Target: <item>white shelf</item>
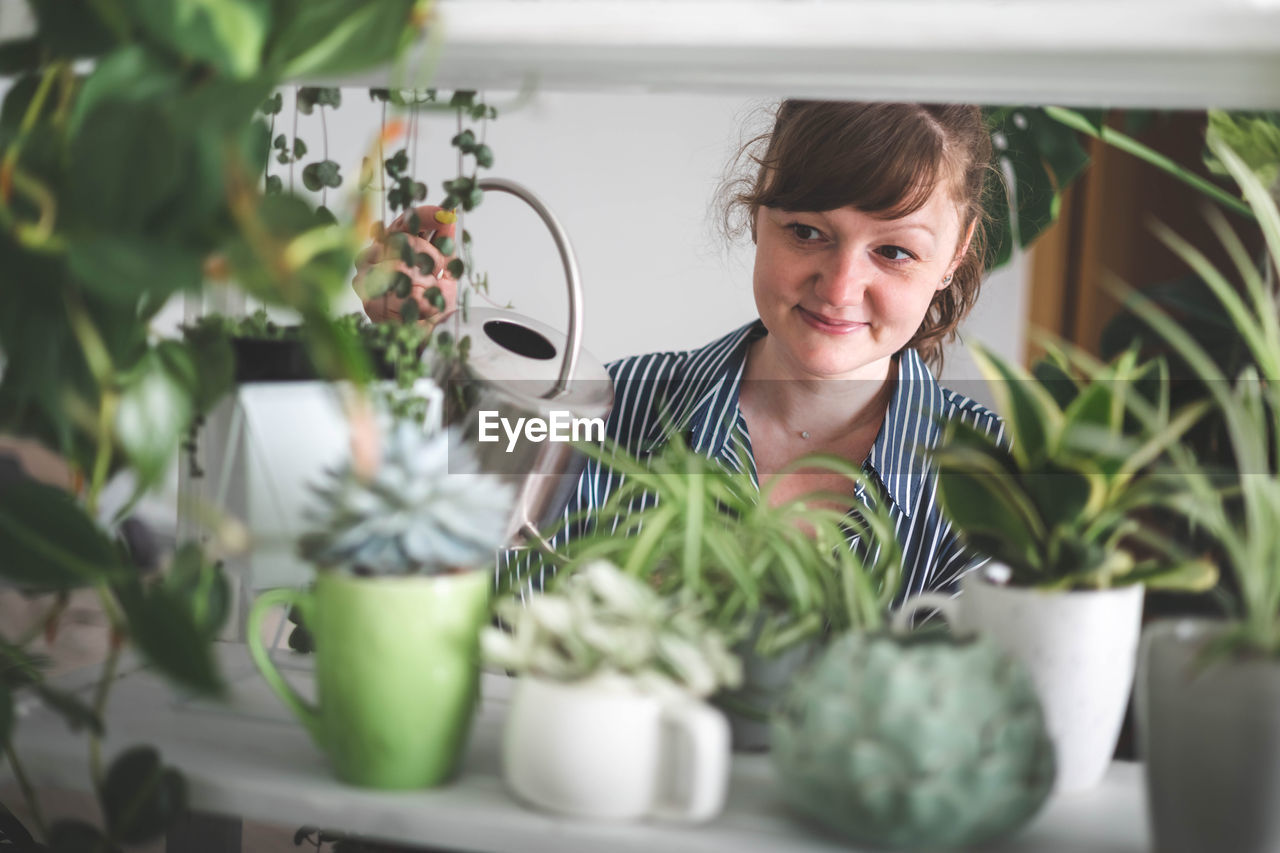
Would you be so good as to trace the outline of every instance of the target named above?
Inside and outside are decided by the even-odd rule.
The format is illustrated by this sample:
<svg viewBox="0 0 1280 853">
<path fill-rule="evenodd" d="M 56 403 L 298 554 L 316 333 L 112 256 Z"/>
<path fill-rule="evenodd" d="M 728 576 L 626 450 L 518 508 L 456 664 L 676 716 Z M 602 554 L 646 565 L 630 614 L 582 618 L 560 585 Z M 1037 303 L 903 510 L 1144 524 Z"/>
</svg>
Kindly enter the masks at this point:
<svg viewBox="0 0 1280 853">
<path fill-rule="evenodd" d="M 1280 108 L 1280 0 L 439 0 L 439 34 L 445 47 L 429 84 L 445 88 L 515 89 L 530 82 L 541 90 L 694 92 L 865 99 L 1185 108 Z M 0 1 L 0 39 L 25 34 L 32 28 L 25 4 Z M 355 86 L 406 85 L 384 69 L 324 82 Z M 430 37 L 416 47 L 419 59 L 435 39 Z"/>
<path fill-rule="evenodd" d="M 442 0 L 438 6 L 445 48 L 432 82 L 442 88 L 513 88 L 530 81 L 542 90 L 686 91 L 872 99 L 1163 107 L 1280 108 L 1280 4 L 1272 0 L 1083 0 L 687 0 Z M 384 71 L 342 81 L 352 85 L 387 85 Z"/>
</svg>

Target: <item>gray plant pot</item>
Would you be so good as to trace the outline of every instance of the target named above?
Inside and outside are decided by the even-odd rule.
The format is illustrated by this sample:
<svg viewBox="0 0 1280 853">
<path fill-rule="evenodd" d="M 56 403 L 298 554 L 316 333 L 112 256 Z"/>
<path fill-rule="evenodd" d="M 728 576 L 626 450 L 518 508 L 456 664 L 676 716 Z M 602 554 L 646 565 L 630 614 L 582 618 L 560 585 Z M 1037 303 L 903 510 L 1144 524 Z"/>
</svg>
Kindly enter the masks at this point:
<svg viewBox="0 0 1280 853">
<path fill-rule="evenodd" d="M 1146 762 L 1148 809 L 1156 853 L 1205 853 L 1210 850 L 1237 853 L 1273 853 L 1280 850 L 1280 664 L 1273 661 L 1220 660 L 1201 670 L 1195 660 L 1206 642 L 1222 632 L 1223 622 L 1188 619 L 1153 623 L 1143 634 L 1136 693 L 1141 750 Z"/>
<path fill-rule="evenodd" d="M 790 648 L 775 656 L 765 657 L 754 651 L 755 633 L 732 650 L 741 657 L 743 664 L 743 683 L 740 689 L 721 692 L 714 701 L 726 714 L 730 723 L 731 744 L 733 751 L 764 751 L 770 748 L 770 725 L 768 717 L 789 688 L 796 673 L 813 660 L 820 646 L 816 640 L 804 642 Z"/>
</svg>

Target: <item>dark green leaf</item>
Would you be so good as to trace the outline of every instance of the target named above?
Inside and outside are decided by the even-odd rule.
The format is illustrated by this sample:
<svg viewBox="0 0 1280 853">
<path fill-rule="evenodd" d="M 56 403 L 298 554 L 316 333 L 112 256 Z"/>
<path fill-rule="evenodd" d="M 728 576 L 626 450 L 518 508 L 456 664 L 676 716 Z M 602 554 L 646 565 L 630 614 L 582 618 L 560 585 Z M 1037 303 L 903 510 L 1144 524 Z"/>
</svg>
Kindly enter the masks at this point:
<svg viewBox="0 0 1280 853">
<path fill-rule="evenodd" d="M 302 174 L 302 178 L 305 188 L 313 192 L 317 192 L 321 190 L 324 185 L 319 175 L 319 163 L 311 163 L 304 167 Z"/>
<path fill-rule="evenodd" d="M 470 153 L 475 150 L 476 144 L 476 140 L 473 132 L 468 129 L 454 136 L 451 140 L 451 145 L 459 149 L 464 153 Z"/>
<path fill-rule="evenodd" d="M 115 758 L 108 769 L 101 792 L 103 812 L 112 838 L 128 844 L 144 843 L 161 836 L 173 821 L 186 807 L 186 786 L 182 777 L 175 769 L 162 766 L 159 754 L 154 748 L 144 746 L 131 748 Z"/>
<path fill-rule="evenodd" d="M 447 267 L 449 274 L 456 279 L 460 278 L 465 273 L 465 263 L 459 258 L 454 258 L 449 263 Z"/>
<path fill-rule="evenodd" d="M 270 175 L 266 178 L 265 189 L 265 194 L 279 194 L 283 192 L 283 183 L 281 178 L 277 175 Z"/>
<path fill-rule="evenodd" d="M 334 225 L 338 224 L 337 217 L 330 209 L 322 205 L 317 207 L 315 211 L 317 223 L 325 225 Z"/>
<path fill-rule="evenodd" d="M 72 731 L 78 731 L 85 728 L 100 736 L 103 732 L 103 724 L 90 706 L 73 694 L 53 688 L 46 683 L 37 683 L 32 688 L 48 708 L 61 716 Z"/>
<path fill-rule="evenodd" d="M 413 324 L 418 320 L 419 312 L 419 306 L 417 302 L 412 300 L 405 300 L 401 305 L 399 311 L 402 323 Z"/>
<path fill-rule="evenodd" d="M 1052 464 L 1047 464 L 1034 471 L 1022 474 L 1018 481 L 1035 506 L 1047 529 L 1073 529 L 1081 526 L 1089 520 L 1082 515 L 1093 493 L 1093 483 L 1087 473 Z M 1095 472 L 1094 477 L 1102 476 Z"/>
<path fill-rule="evenodd" d="M 210 64 L 231 77 L 242 78 L 253 76 L 259 69 L 262 50 L 270 27 L 271 7 L 269 0 L 124 0 L 132 16 L 150 36 L 180 55 Z"/>
<path fill-rule="evenodd" d="M 301 159 L 307 152 L 307 147 L 304 141 L 300 138 L 295 138 L 293 144 L 293 155 L 294 159 Z"/>
<path fill-rule="evenodd" d="M 143 486 L 156 482 L 166 471 L 176 452 L 180 438 L 186 433 L 195 412 L 194 400 L 198 384 L 196 369 L 183 349 L 177 346 L 163 349 L 157 348 L 149 351 L 129 373 L 121 392 L 115 420 L 116 437 L 136 471 Z"/>
<path fill-rule="evenodd" d="M 37 20 L 37 32 L 43 48 L 55 57 L 76 58 L 97 56 L 111 49 L 117 41 L 110 29 L 104 22 L 95 4 L 81 0 L 72 3 L 67 0 L 27 0 Z"/>
<path fill-rule="evenodd" d="M 143 585 L 140 581 L 134 580 L 117 586 L 116 591 L 127 618 L 132 640 L 141 653 L 167 677 L 184 687 L 205 693 L 220 693 L 224 688 L 207 631 L 208 622 L 193 611 L 191 599 L 184 593 L 162 584 Z"/>
<path fill-rule="evenodd" d="M 102 581 L 123 572 L 111 542 L 70 495 L 56 488 L 32 481 L 11 484 L 0 496 L 0 575 L 22 588 L 42 591 L 68 589 Z"/>
<path fill-rule="evenodd" d="M 260 108 L 261 112 L 266 115 L 277 115 L 283 110 L 283 98 L 282 93 L 276 92 L 265 100 Z"/>
<path fill-rule="evenodd" d="M 492 149 L 486 144 L 481 144 L 474 149 L 474 155 L 476 159 L 477 165 L 483 168 L 492 168 L 494 161 Z"/>
<path fill-rule="evenodd" d="M 339 165 L 336 161 L 326 160 L 317 164 L 317 176 L 322 184 L 326 187 L 331 188 L 336 188 L 341 185 L 342 181 L 339 170 Z"/>
<path fill-rule="evenodd" d="M 415 0 L 381 0 L 377 3 L 353 3 L 348 0 L 309 0 L 292 5 L 293 14 L 286 19 L 270 50 L 270 60 L 288 78 L 332 76 L 364 69 L 390 61 L 417 35 L 411 21 Z"/>
<path fill-rule="evenodd" d="M 482 203 L 484 196 L 483 190 L 477 186 L 471 189 L 466 196 L 464 203 L 464 209 L 468 210 L 472 210 L 477 207 Z"/>
<path fill-rule="evenodd" d="M 40 63 L 40 43 L 36 36 L 0 42 L 0 75 L 16 76 L 18 74 L 36 70 Z"/>
<path fill-rule="evenodd" d="M 1037 380 L 1049 393 L 1060 408 L 1065 410 L 1079 393 L 1079 387 L 1074 378 L 1057 363 L 1047 358 L 1041 358 L 1032 367 L 1032 374 Z"/>
<path fill-rule="evenodd" d="M 94 234 L 71 241 L 69 255 L 71 271 L 87 290 L 98 293 L 105 299 L 133 304 L 144 294 L 165 298 L 174 293 L 194 290 L 203 282 L 203 259 L 200 253 L 182 247 L 141 236 Z"/>
<path fill-rule="evenodd" d="M 445 236 L 439 236 L 432 240 L 432 245 L 442 254 L 446 256 L 453 254 L 455 249 L 454 241 L 451 237 Z"/>
<path fill-rule="evenodd" d="M 435 262 L 433 257 L 426 253 L 416 253 L 414 265 L 420 270 L 423 275 L 430 275 L 434 272 L 435 266 Z"/>
<path fill-rule="evenodd" d="M 215 639 L 229 615 L 231 602 L 230 585 L 220 565 L 207 562 L 198 544 L 188 542 L 179 548 L 164 579 L 164 585 L 177 599 L 181 600 L 192 616 L 192 621 L 200 633 L 209 640 Z"/>
<path fill-rule="evenodd" d="M 938 493 L 945 512 L 965 540 L 982 553 L 1000 559 L 1016 569 L 1037 564 L 1038 547 L 1024 514 L 1008 497 L 1009 484 L 1000 480 L 1001 475 L 972 473 L 942 465 L 938 475 Z"/>
<path fill-rule="evenodd" d="M 183 151 L 168 117 L 159 106 L 117 101 L 102 103 L 87 114 L 71 139 L 69 157 L 69 204 L 77 223 L 88 229 L 108 229 L 117 233 L 131 231 L 141 234 L 156 221 L 159 210 L 171 197 L 183 191 L 187 176 L 183 167 Z"/>
<path fill-rule="evenodd" d="M 95 827 L 87 822 L 71 819 L 57 820 L 50 828 L 47 847 L 48 853 L 117 853 L 118 849 Z"/>
<path fill-rule="evenodd" d="M 424 296 L 429 303 L 438 311 L 445 311 L 446 303 L 442 292 L 439 287 L 433 285 L 425 291 Z"/>
</svg>

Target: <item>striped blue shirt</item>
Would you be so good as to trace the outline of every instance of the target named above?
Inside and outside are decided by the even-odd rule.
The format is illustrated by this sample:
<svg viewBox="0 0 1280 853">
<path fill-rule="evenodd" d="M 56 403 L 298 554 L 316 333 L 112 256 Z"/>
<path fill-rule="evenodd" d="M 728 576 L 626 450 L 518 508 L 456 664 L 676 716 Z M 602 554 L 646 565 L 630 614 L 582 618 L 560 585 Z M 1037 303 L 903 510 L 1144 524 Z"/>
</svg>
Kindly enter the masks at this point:
<svg viewBox="0 0 1280 853">
<path fill-rule="evenodd" d="M 863 467 L 890 502 L 889 509 L 903 552 L 903 587 L 895 605 L 908 596 L 927 591 L 953 591 L 960 575 L 975 562 L 943 515 L 936 494 L 936 475 L 919 454 L 938 445 L 948 422 L 958 419 L 1004 441 L 1003 423 L 998 416 L 970 398 L 940 386 L 915 350 L 905 349 L 897 354 L 898 377 L 882 425 Z M 606 365 L 615 389 L 614 405 L 606 423 L 606 435 L 630 453 L 642 458 L 658 451 L 666 443 L 668 425 L 675 423 L 694 449 L 736 471 L 743 459 L 754 484 L 759 485 L 746 422 L 739 406 L 739 393 L 750 345 L 768 333 L 758 319 L 701 348 L 683 352 L 661 352 L 628 357 Z M 565 517 L 600 508 L 620 482 L 620 475 L 590 459 L 579 478 L 576 493 L 565 508 Z M 542 587 L 550 566 L 536 566 L 513 550 L 499 556 L 499 571 L 509 572 L 510 587 L 522 595 Z M 854 497 L 866 506 L 878 499 L 860 487 Z M 549 543 L 558 548 L 571 533 L 560 533 Z"/>
</svg>

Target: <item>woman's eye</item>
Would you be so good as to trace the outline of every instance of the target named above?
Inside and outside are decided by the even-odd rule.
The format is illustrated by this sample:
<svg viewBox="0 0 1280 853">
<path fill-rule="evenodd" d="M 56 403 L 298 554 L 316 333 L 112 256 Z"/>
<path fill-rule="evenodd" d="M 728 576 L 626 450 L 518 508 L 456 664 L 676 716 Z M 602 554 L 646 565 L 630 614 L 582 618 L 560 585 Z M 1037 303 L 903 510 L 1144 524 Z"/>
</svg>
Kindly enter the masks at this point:
<svg viewBox="0 0 1280 853">
<path fill-rule="evenodd" d="M 794 223 L 788 226 L 793 232 L 798 239 L 804 242 L 811 242 L 821 238 L 821 232 L 815 228 L 810 226 L 798 223 Z"/>
<path fill-rule="evenodd" d="M 888 245 L 880 247 L 877 251 L 889 260 L 898 261 L 910 260 L 915 259 L 915 255 L 900 246 Z"/>
</svg>

